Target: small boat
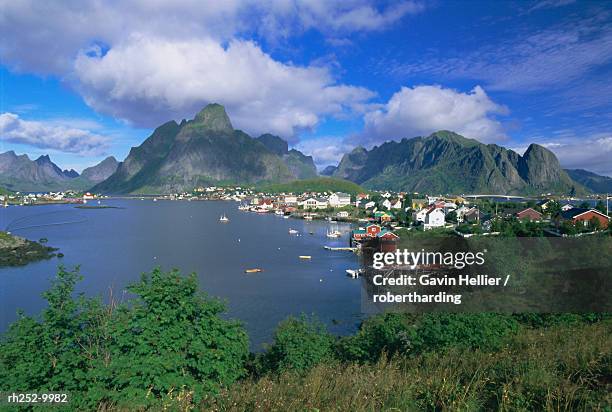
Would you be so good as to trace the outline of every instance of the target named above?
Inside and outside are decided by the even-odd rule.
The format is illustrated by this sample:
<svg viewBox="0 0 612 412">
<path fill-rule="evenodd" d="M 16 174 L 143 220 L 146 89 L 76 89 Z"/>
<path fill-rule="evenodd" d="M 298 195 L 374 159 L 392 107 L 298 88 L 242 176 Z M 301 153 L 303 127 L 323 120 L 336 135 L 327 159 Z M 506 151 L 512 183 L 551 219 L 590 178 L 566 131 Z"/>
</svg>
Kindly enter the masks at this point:
<svg viewBox="0 0 612 412">
<path fill-rule="evenodd" d="M 361 269 L 346 269 L 346 271 L 347 275 L 353 278 L 358 278 L 362 271 Z"/>
<path fill-rule="evenodd" d="M 245 273 L 258 273 L 263 272 L 263 269 L 259 268 L 253 268 L 249 269 L 247 269 L 246 268 Z"/>
<path fill-rule="evenodd" d="M 285 213 L 281 210 L 277 210 L 273 213 L 275 213 L 275 215 L 282 215 Z"/>
<path fill-rule="evenodd" d="M 312 256 L 308 255 L 301 255 L 300 254 L 299 259 L 308 260 L 312 259 Z"/>
<path fill-rule="evenodd" d="M 298 234 L 299 232 L 297 230 L 293 229 L 289 229 L 288 233 L 291 234 Z"/>
<path fill-rule="evenodd" d="M 153 198 L 153 202 L 157 202 L 157 198 Z"/>
<path fill-rule="evenodd" d="M 229 222 L 229 217 L 228 219 L 224 213 L 219 219 L 219 222 L 225 223 Z"/>
<path fill-rule="evenodd" d="M 305 215 L 304 218 L 306 220 L 313 220 L 313 216 L 311 215 Z"/>
<path fill-rule="evenodd" d="M 331 238 L 336 238 L 341 237 L 342 233 L 340 231 L 336 230 L 329 231 L 329 229 L 326 234 L 326 237 Z"/>
<path fill-rule="evenodd" d="M 314 235 L 314 232 L 312 231 L 309 232 L 310 235 Z"/>
<path fill-rule="evenodd" d="M 283 218 L 285 219 L 289 219 L 290 216 L 288 215 L 284 215 Z"/>
</svg>

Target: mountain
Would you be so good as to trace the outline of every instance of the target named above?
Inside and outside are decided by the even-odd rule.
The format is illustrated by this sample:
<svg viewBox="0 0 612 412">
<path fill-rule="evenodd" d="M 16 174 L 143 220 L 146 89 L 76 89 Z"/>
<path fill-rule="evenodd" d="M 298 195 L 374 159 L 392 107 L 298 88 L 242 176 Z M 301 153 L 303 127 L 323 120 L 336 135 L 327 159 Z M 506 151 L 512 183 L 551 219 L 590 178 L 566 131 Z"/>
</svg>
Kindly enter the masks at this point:
<svg viewBox="0 0 612 412">
<path fill-rule="evenodd" d="M 16 155 L 14 151 L 10 151 L 0 154 L 0 186 L 12 191 L 31 192 L 59 191 L 68 189 L 79 190 L 86 190 L 99 181 L 95 179 L 108 177 L 116 168 L 116 164 L 112 172 L 114 158 L 107 158 L 98 165 L 84 170 L 83 176 L 74 170 L 62 170 L 52 161 L 48 155 L 41 156 L 32 161 L 27 155 Z"/>
<path fill-rule="evenodd" d="M 326 167 L 319 173 L 323 176 L 332 176 L 336 171 L 337 170 L 337 166 L 330 165 Z"/>
<path fill-rule="evenodd" d="M 607 176 L 603 176 L 581 169 L 565 169 L 568 175 L 575 181 L 581 184 L 592 191 L 596 193 L 612 193 L 612 178 Z"/>
<path fill-rule="evenodd" d="M 315 174 L 314 164 L 311 158 L 295 150 L 288 150 L 286 142 L 274 135 L 263 135 L 256 139 L 239 130 L 235 130 L 223 107 L 218 104 L 210 104 L 197 114 L 193 120 L 184 120 L 179 124 L 174 121 L 167 122 L 159 127 L 138 147 L 133 147 L 124 162 L 120 164 L 116 172 L 107 179 L 95 186 L 92 190 L 103 193 L 163 193 L 186 190 L 190 190 L 197 186 L 212 183 L 238 183 L 285 182 L 307 175 L 311 164 Z"/>
<path fill-rule="evenodd" d="M 542 146 L 532 144 L 522 156 L 513 151 L 494 144 L 484 144 L 449 131 L 439 131 L 427 137 L 419 137 L 388 142 L 368 150 L 359 146 L 343 157 L 333 176 L 353 181 L 368 188 L 441 193 L 518 194 L 537 194 L 545 192 L 567 193 L 587 191 L 582 185 L 573 181 L 561 167 L 554 154 Z"/>
<path fill-rule="evenodd" d="M 67 182 L 71 180 L 72 173 L 63 171 L 51 161 L 48 155 L 41 156 L 35 160 L 31 160 L 27 155 L 16 155 L 14 151 L 9 151 L 4 153 L 0 154 L 0 186 L 13 191 L 47 191 L 60 190 L 66 187 Z"/>
<path fill-rule="evenodd" d="M 263 144 L 268 150 L 281 157 L 291 173 L 296 179 L 307 179 L 317 177 L 317 172 L 313 157 L 305 155 L 299 151 L 294 149 L 289 150 L 287 142 L 281 138 L 277 136 L 269 134 L 265 134 L 258 137 L 257 140 Z"/>
<path fill-rule="evenodd" d="M 117 169 L 120 163 L 113 156 L 109 156 L 96 165 L 85 169 L 81 173 L 80 177 L 90 182 L 93 184 L 101 182 L 105 180 L 113 174 Z"/>
</svg>

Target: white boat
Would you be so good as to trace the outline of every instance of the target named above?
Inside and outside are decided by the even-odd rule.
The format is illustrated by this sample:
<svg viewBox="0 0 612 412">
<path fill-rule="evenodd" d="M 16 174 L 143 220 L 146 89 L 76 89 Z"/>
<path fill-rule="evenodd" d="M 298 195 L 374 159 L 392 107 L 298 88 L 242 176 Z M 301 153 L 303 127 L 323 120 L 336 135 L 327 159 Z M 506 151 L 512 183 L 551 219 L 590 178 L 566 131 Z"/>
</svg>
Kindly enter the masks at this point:
<svg viewBox="0 0 612 412">
<path fill-rule="evenodd" d="M 153 202 L 157 202 L 157 198 L 153 198 Z"/>
<path fill-rule="evenodd" d="M 313 216 L 311 215 L 305 215 L 304 218 L 306 220 L 313 220 Z"/>
<path fill-rule="evenodd" d="M 275 215 L 282 215 L 285 213 L 281 210 L 277 210 L 273 213 L 275 213 Z"/>
<path fill-rule="evenodd" d="M 229 222 L 229 217 L 228 219 L 224 213 L 219 219 L 219 222 L 225 223 Z"/>
<path fill-rule="evenodd" d="M 353 278 L 358 278 L 362 271 L 361 269 L 346 269 L 346 271 L 347 275 Z"/>
<path fill-rule="evenodd" d="M 290 216 L 288 215 L 284 215 L 283 218 L 285 219 L 289 219 Z"/>
<path fill-rule="evenodd" d="M 288 233 L 291 234 L 298 234 L 299 232 L 297 230 L 293 229 L 289 229 Z"/>
<path fill-rule="evenodd" d="M 329 229 L 326 234 L 327 237 L 330 238 L 337 238 L 341 237 L 342 233 L 340 231 L 336 230 L 329 231 Z"/>
</svg>

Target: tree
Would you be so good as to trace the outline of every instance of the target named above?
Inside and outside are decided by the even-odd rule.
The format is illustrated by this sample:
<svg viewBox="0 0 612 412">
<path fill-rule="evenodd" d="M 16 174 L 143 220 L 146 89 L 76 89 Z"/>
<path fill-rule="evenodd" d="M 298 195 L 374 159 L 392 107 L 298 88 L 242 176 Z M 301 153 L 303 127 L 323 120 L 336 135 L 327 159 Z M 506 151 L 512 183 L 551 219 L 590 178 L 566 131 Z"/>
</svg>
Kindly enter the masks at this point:
<svg viewBox="0 0 612 412">
<path fill-rule="evenodd" d="M 601 200 L 599 200 L 595 208 L 596 209 L 605 214 L 607 213 L 606 206 L 606 204 Z"/>
</svg>

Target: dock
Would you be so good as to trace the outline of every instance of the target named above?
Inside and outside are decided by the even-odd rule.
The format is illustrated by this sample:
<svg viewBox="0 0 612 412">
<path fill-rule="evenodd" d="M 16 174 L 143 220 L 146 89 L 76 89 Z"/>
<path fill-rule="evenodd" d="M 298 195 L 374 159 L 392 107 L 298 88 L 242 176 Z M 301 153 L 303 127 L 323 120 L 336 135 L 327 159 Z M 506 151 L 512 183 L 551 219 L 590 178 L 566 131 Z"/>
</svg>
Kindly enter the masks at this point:
<svg viewBox="0 0 612 412">
<path fill-rule="evenodd" d="M 347 251 L 356 252 L 358 248 L 356 247 L 336 247 L 324 246 L 323 245 L 324 249 L 332 251 Z"/>
</svg>

